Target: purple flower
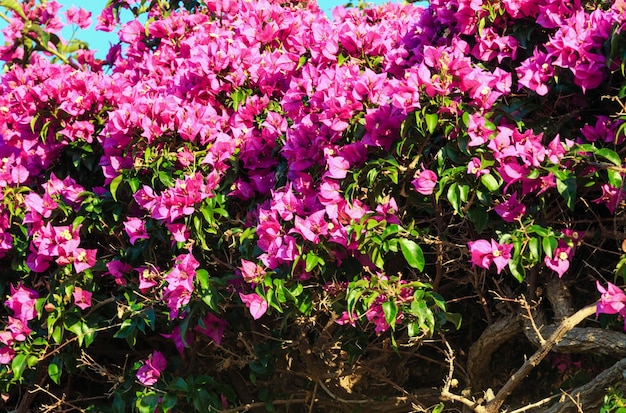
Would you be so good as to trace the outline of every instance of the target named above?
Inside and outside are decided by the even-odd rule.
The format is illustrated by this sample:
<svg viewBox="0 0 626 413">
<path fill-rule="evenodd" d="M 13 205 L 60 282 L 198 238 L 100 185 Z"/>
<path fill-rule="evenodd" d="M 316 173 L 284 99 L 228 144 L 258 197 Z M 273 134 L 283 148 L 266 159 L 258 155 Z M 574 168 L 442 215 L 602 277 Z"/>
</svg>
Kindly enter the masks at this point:
<svg viewBox="0 0 626 413">
<path fill-rule="evenodd" d="M 172 329 L 172 334 L 161 334 L 163 337 L 171 339 L 173 341 L 176 349 L 182 357 L 186 343 L 190 343 L 193 338 L 193 333 L 189 330 L 187 330 L 186 335 L 183 340 L 183 338 L 180 326 L 178 325 Z"/>
<path fill-rule="evenodd" d="M 509 222 L 513 222 L 517 219 L 524 215 L 526 211 L 525 205 L 517 200 L 517 194 L 513 193 L 509 199 L 505 201 L 494 207 L 494 210 L 501 216 L 504 221 Z"/>
<path fill-rule="evenodd" d="M 145 386 L 151 386 L 155 384 L 158 380 L 165 369 L 167 365 L 167 361 L 164 355 L 158 351 L 154 351 L 145 362 L 138 370 L 136 376 L 140 383 Z"/>
</svg>

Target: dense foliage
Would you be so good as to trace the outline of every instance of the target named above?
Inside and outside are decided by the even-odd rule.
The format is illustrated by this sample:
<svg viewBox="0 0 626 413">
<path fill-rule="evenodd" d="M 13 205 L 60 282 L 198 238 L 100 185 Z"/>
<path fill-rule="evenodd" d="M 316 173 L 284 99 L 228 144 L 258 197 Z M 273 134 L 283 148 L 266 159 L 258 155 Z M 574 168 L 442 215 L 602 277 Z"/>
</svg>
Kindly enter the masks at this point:
<svg viewBox="0 0 626 413">
<path fill-rule="evenodd" d="M 548 313 L 545 326 L 600 298 L 597 310 L 602 329 L 619 330 L 626 315 L 626 294 L 614 284 L 626 279 L 624 203 L 626 16 L 624 1 L 435 0 L 426 9 L 407 4 L 335 9 L 331 20 L 314 3 L 270 1 L 112 1 L 97 19 L 99 30 L 118 32 L 119 40 L 101 61 L 80 40 L 64 41 L 59 32 L 65 23 L 88 28 L 92 16 L 75 7 L 60 15 L 57 1 L 2 1 L 5 43 L 0 52 L 6 68 L 0 87 L 0 293 L 5 298 L 0 336 L 0 380 L 4 406 L 22 413 L 37 405 L 44 411 L 242 411 L 253 408 L 327 411 L 381 406 L 382 411 L 444 409 L 452 381 L 453 353 L 468 397 L 503 383 L 476 375 L 461 363 L 484 329 L 510 314 L 524 313 L 540 333 L 539 314 Z M 577 361 L 554 354 L 553 383 L 562 384 Z M 543 300 L 543 291 L 556 284 L 567 293 L 564 300 Z M 418 389 L 440 387 L 446 377 L 443 396 Z M 592 368 L 612 361 L 610 353 Z"/>
</svg>

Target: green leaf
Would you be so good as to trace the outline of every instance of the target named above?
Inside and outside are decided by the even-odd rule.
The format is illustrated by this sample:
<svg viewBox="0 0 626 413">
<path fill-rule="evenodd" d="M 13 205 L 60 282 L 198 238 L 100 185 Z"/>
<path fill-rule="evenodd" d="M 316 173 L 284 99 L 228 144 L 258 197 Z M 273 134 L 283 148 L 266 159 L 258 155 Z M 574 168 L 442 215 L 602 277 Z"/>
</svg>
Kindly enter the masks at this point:
<svg viewBox="0 0 626 413">
<path fill-rule="evenodd" d="M 567 205 L 569 209 L 573 211 L 577 185 L 575 176 L 572 175 L 574 174 L 570 174 L 565 180 L 557 179 L 556 182 L 557 190 L 565 200 Z"/>
<path fill-rule="evenodd" d="M 146 395 L 137 399 L 136 406 L 138 413 L 154 413 L 158 405 L 160 397 L 157 393 L 150 393 Z"/>
<path fill-rule="evenodd" d="M 349 286 L 346 299 L 347 303 L 347 311 L 350 316 L 355 313 L 355 308 L 362 295 L 364 294 L 365 290 L 361 288 L 356 289 L 352 289 L 351 290 Z"/>
<path fill-rule="evenodd" d="M 208 290 L 210 286 L 209 285 L 209 274 L 207 270 L 203 269 L 200 269 L 196 271 L 196 278 L 199 282 L 202 290 Z"/>
<path fill-rule="evenodd" d="M 52 331 L 51 337 L 56 344 L 61 344 L 63 334 L 63 330 L 61 326 L 59 325 L 58 325 L 53 328 L 53 333 Z"/>
<path fill-rule="evenodd" d="M 470 208 L 468 212 L 468 216 L 471 222 L 473 223 L 476 230 L 479 234 L 482 233 L 489 221 L 489 216 L 487 210 L 483 207 L 477 204 L 477 206 Z"/>
<path fill-rule="evenodd" d="M 410 338 L 411 337 L 415 337 L 419 335 L 421 331 L 419 324 L 420 323 L 412 322 L 407 324 L 407 332 Z"/>
<path fill-rule="evenodd" d="M 398 241 L 400 245 L 403 255 L 407 262 L 411 267 L 419 270 L 420 272 L 423 271 L 425 265 L 425 261 L 423 252 L 420 246 L 415 242 L 411 240 L 404 238 L 399 238 Z"/>
<path fill-rule="evenodd" d="M 398 308 L 396 303 L 394 299 L 387 301 L 382 304 L 382 308 L 384 313 L 387 324 L 395 331 L 396 320 L 398 312 Z"/>
<path fill-rule="evenodd" d="M 62 361 L 59 356 L 55 356 L 52 360 L 48 366 L 48 375 L 53 382 L 58 385 L 60 383 L 60 379 L 62 374 L 62 369 L 63 365 Z"/>
<path fill-rule="evenodd" d="M 444 411 L 445 405 L 441 402 L 433 408 L 432 413 L 442 413 Z"/>
<path fill-rule="evenodd" d="M 453 183 L 452 183 L 448 189 L 447 194 L 447 199 L 450 203 L 457 213 L 459 213 L 461 209 L 461 205 L 459 185 L 455 182 Z"/>
<path fill-rule="evenodd" d="M 610 169 L 607 169 L 608 180 L 611 185 L 616 188 L 621 188 L 622 186 L 623 180 L 621 172 L 617 170 L 608 168 Z"/>
<path fill-rule="evenodd" d="M 110 191 L 112 196 L 115 201 L 117 201 L 117 191 L 120 184 L 122 182 L 123 176 L 124 175 L 120 174 L 113 179 L 110 184 Z"/>
<path fill-rule="evenodd" d="M 446 312 L 444 313 L 445 317 L 446 321 L 447 321 L 453 324 L 457 330 L 460 328 L 462 320 L 462 315 L 459 313 L 452 313 Z"/>
<path fill-rule="evenodd" d="M 24 20 L 28 20 L 28 19 L 23 10 L 21 6 L 18 2 L 17 0 L 1 0 L 0 2 L 0 6 L 1 6 L 5 7 L 14 11 Z"/>
<path fill-rule="evenodd" d="M 306 62 L 308 61 L 308 57 L 305 55 L 301 55 L 299 59 L 298 64 L 296 68 L 296 70 L 297 70 L 303 67 Z"/>
<path fill-rule="evenodd" d="M 438 114 L 434 113 L 436 114 L 424 114 L 424 118 L 426 122 L 427 129 L 430 134 L 434 133 L 438 123 Z"/>
<path fill-rule="evenodd" d="M 621 166 L 621 159 L 619 155 L 614 151 L 608 148 L 601 148 L 595 152 L 596 155 L 604 158 L 615 165 L 619 167 Z"/>
<path fill-rule="evenodd" d="M 553 253 L 555 249 L 556 249 L 558 245 L 558 241 L 556 237 L 544 237 L 542 241 L 542 245 L 545 255 L 551 258 L 553 257 Z"/>
<path fill-rule="evenodd" d="M 428 329 L 432 333 L 434 329 L 435 322 L 433 313 L 428 307 L 425 301 L 421 300 L 414 299 L 411 303 L 411 310 L 412 314 L 418 317 L 421 328 Z"/>
<path fill-rule="evenodd" d="M 168 412 L 174 408 L 177 402 L 177 398 L 175 395 L 171 394 L 168 393 L 163 396 L 160 403 L 160 406 L 164 413 Z"/>
<path fill-rule="evenodd" d="M 167 387 L 168 390 L 178 391 L 187 393 L 189 391 L 189 387 L 186 381 L 181 377 L 176 377 Z"/>
<path fill-rule="evenodd" d="M 498 181 L 493 175 L 489 173 L 481 176 L 481 181 L 483 184 L 489 191 L 494 192 L 498 190 L 500 186 L 499 182 Z"/>
<path fill-rule="evenodd" d="M 317 265 L 321 258 L 312 252 L 308 252 L 306 256 L 305 267 L 305 271 L 308 272 L 312 271 Z"/>
<path fill-rule="evenodd" d="M 27 355 L 22 353 L 16 355 L 13 359 L 11 363 L 11 369 L 13 372 L 14 379 L 19 381 L 20 380 L 25 369 L 27 365 Z"/>
<path fill-rule="evenodd" d="M 520 283 L 524 281 L 526 273 L 526 272 L 525 268 L 521 265 L 520 260 L 518 255 L 516 260 L 512 259 L 508 262 L 508 267 L 511 272 L 511 273 Z"/>
<path fill-rule="evenodd" d="M 127 411 L 124 400 L 123 399 L 120 394 L 116 392 L 112 403 L 112 412 L 115 413 L 124 413 Z"/>
<path fill-rule="evenodd" d="M 528 243 L 531 256 L 531 261 L 534 263 L 538 262 L 540 257 L 540 242 L 539 238 L 531 238 Z"/>
</svg>

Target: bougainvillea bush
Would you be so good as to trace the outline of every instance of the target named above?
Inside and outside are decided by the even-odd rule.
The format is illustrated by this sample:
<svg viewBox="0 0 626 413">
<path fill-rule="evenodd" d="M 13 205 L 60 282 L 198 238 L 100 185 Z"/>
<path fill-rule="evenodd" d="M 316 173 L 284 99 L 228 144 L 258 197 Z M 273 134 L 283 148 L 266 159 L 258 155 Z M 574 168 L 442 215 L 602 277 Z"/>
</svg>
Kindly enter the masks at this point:
<svg viewBox="0 0 626 413">
<path fill-rule="evenodd" d="M 335 9 L 330 19 L 312 1 L 111 1 L 98 17 L 74 7 L 62 13 L 58 2 L 2 0 L 0 6 L 5 20 L 0 108 L 0 290 L 5 305 L 0 312 L 0 404 L 12 411 L 166 412 L 171 411 L 443 411 L 463 403 L 476 412 L 533 404 L 542 411 L 595 406 L 623 377 L 609 376 L 625 358 L 626 295 L 619 286 L 626 278 L 624 161 L 626 120 L 626 7 L 623 1 L 447 0 L 429 2 L 428 8 L 394 4 Z M 62 26 L 88 27 L 93 19 L 101 31 L 115 31 L 120 39 L 101 60 L 82 41 L 62 39 Z M 543 350 L 532 366 L 535 389 L 513 392 L 512 374 L 538 348 Z M 579 327 L 567 324 L 582 306 L 598 304 Z M 569 330 L 567 336 L 551 336 L 555 326 Z"/>
</svg>

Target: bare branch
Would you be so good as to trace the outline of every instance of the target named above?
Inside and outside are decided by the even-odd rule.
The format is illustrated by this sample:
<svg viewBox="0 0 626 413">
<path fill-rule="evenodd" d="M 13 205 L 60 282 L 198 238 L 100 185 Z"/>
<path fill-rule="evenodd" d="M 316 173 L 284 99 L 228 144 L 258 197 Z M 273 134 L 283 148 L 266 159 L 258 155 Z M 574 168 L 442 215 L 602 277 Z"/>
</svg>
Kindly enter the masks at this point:
<svg viewBox="0 0 626 413">
<path fill-rule="evenodd" d="M 496 395 L 494 399 L 486 405 L 486 413 L 497 413 L 506 399 L 512 392 L 530 372 L 536 366 L 541 362 L 554 346 L 557 343 L 564 337 L 566 333 L 588 317 L 596 313 L 596 302 L 583 308 L 571 316 L 563 320 L 551 336 L 545 341 L 544 345 L 535 352 L 509 379 Z"/>
</svg>

